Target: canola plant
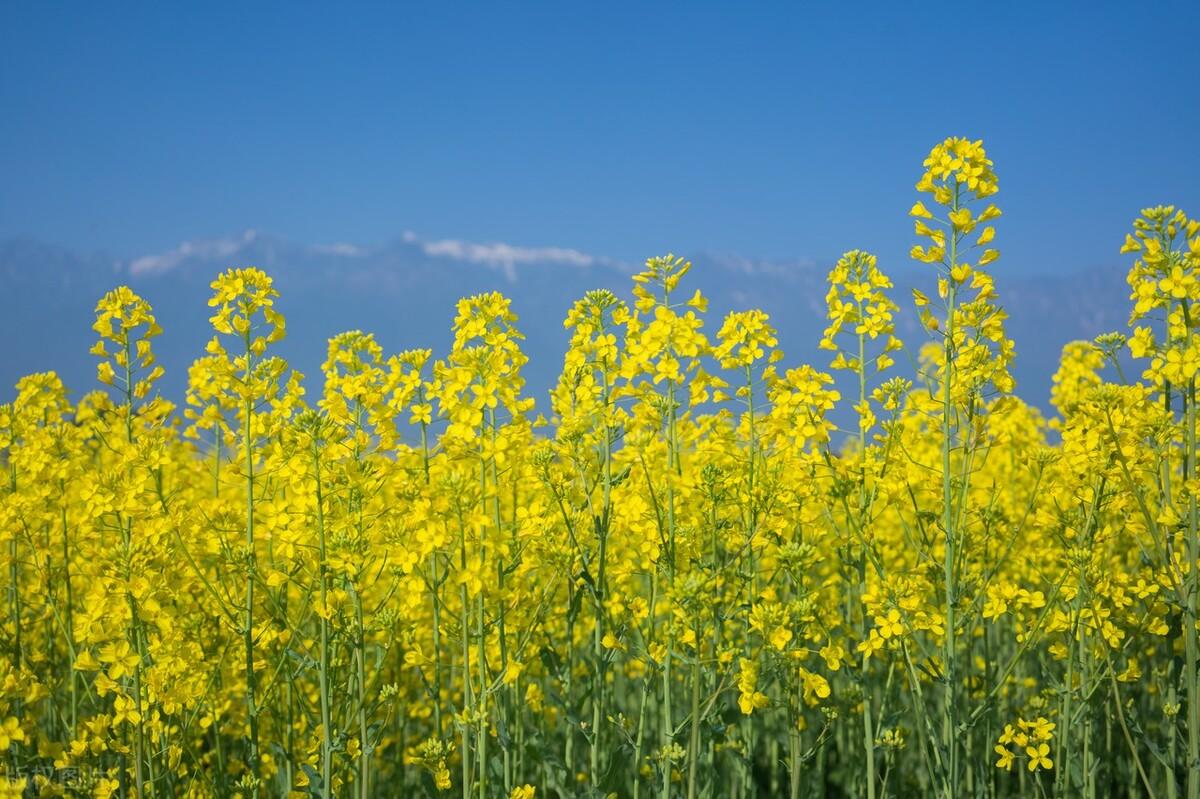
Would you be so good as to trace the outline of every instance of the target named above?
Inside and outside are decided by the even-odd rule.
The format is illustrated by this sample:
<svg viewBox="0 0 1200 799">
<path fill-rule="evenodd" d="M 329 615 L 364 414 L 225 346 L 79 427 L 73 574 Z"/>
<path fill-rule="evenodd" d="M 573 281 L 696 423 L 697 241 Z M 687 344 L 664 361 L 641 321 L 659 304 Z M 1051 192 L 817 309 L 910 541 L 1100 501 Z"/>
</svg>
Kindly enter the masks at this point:
<svg viewBox="0 0 1200 799">
<path fill-rule="evenodd" d="M 286 331 L 270 276 L 254 268 L 231 269 L 212 282 L 213 340 L 192 366 L 182 404 L 158 396 L 154 338 L 162 331 L 148 303 L 123 286 L 99 300 L 95 323 L 99 389 L 73 400 L 54 373 L 28 375 L 0 411 L 0 569 L 5 584 L 0 650 L 0 796 L 173 797 L 710 797 L 1200 797 L 1200 706 L 1196 617 L 1200 539 L 1196 375 L 1200 354 L 1200 223 L 1169 206 L 1143 210 L 1121 250 L 1131 256 L 1131 330 L 1065 346 L 1048 416 L 1013 395 L 1012 346 L 993 276 L 997 178 L 981 142 L 952 137 L 931 149 L 910 211 L 928 288 L 901 299 L 873 254 L 848 251 L 829 274 L 826 364 L 789 363 L 766 314 L 749 309 L 706 328 L 706 297 L 687 288 L 688 261 L 654 257 L 634 279 L 632 304 L 607 289 L 589 292 L 566 313 L 570 344 L 547 406 L 525 395 L 520 331 L 507 299 L 492 292 L 459 301 L 450 351 L 385 353 L 369 333 L 351 331 L 331 339 L 318 398 L 272 349 Z M 893 321 L 902 312 L 919 316 L 922 340 L 900 342 Z M 840 404 L 852 408 L 853 429 L 837 430 L 829 415 Z"/>
</svg>

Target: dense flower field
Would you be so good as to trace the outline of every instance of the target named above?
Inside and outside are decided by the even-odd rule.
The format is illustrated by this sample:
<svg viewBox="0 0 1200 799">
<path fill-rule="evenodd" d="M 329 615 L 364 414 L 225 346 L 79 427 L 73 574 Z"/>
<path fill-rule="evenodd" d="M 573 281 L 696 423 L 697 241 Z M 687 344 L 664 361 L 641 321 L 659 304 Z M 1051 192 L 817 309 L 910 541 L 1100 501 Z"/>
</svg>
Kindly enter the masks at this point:
<svg viewBox="0 0 1200 799">
<path fill-rule="evenodd" d="M 72 399 L 54 373 L 26 376 L 0 414 L 0 555 L 5 591 L 0 647 L 0 796 L 676 797 L 831 796 L 1200 796 L 1200 707 L 1197 640 L 1198 511 L 1196 373 L 1200 360 L 1200 224 L 1169 206 L 1143 210 L 1121 250 L 1131 255 L 1132 329 L 1065 346 L 1049 417 L 1014 396 L 1004 312 L 993 282 L 997 178 L 980 142 L 948 138 L 926 158 L 911 211 L 928 290 L 900 299 L 872 254 L 848 251 L 829 274 L 827 364 L 793 364 L 777 347 L 769 318 L 752 309 L 706 327 L 706 298 L 687 288 L 687 261 L 654 257 L 634 279 L 632 305 L 606 289 L 587 293 L 565 316 L 572 341 L 548 405 L 525 396 L 518 324 L 505 297 L 488 293 L 459 302 L 451 351 L 384 353 L 370 334 L 352 330 L 330 340 L 320 397 L 271 350 L 286 330 L 270 277 L 254 268 L 230 269 L 211 284 L 214 338 L 190 370 L 188 395 L 178 407 L 156 394 L 153 309 L 125 287 L 97 304 L 98 390 Z M 893 327 L 897 313 L 918 314 L 923 340 L 900 342 Z M 829 415 L 844 402 L 855 427 L 838 431 Z"/>
</svg>

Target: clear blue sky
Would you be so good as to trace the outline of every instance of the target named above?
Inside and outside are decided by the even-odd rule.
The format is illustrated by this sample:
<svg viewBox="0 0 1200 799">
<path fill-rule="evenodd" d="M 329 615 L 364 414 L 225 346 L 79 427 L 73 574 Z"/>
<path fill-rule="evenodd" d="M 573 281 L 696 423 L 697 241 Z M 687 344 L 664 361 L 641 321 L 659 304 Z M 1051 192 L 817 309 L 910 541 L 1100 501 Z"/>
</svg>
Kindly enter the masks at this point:
<svg viewBox="0 0 1200 799">
<path fill-rule="evenodd" d="M 853 4 L 483 3 L 473 4 L 67 3 L 8 0 L 0 8 L 0 238 L 19 235 L 129 257 L 252 227 L 307 242 L 381 242 L 410 229 L 426 236 L 571 247 L 632 261 L 667 249 L 822 259 L 856 246 L 901 259 L 911 241 L 908 209 L 922 158 L 934 141 L 952 133 L 984 138 L 996 163 L 1007 217 L 998 237 L 1008 269 L 1055 272 L 1113 262 L 1125 229 L 1142 205 L 1171 201 L 1200 216 L 1200 3 L 907 3 Z"/>
</svg>

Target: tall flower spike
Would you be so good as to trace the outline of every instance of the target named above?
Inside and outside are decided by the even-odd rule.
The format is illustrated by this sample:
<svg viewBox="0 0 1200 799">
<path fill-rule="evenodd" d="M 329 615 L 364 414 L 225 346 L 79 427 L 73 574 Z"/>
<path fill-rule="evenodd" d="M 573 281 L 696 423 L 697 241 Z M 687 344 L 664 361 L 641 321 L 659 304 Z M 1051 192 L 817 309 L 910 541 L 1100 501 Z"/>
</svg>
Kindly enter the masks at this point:
<svg viewBox="0 0 1200 799">
<path fill-rule="evenodd" d="M 993 278 L 985 268 L 999 257 L 999 251 L 990 247 L 996 233 L 990 222 L 1002 215 L 999 207 L 987 200 L 998 191 L 998 180 L 981 141 L 950 137 L 932 148 L 916 190 L 929 195 L 934 211 L 921 200 L 910 210 L 916 233 L 929 243 L 912 247 L 912 258 L 939 268 L 938 295 L 945 303 L 945 314 L 940 320 L 934 313 L 928 296 L 914 289 L 914 297 L 924 328 L 938 332 L 946 345 L 934 365 L 940 370 L 948 356 L 954 360 L 956 397 L 962 404 L 969 395 L 980 396 L 990 388 L 1001 393 L 1011 392 L 1014 384 L 1008 368 L 1015 351 L 1004 330 L 1005 311 L 995 303 L 996 295 Z"/>
<path fill-rule="evenodd" d="M 820 342 L 820 348 L 836 352 L 830 369 L 857 372 L 859 379 L 859 399 L 855 406 L 859 419 L 859 430 L 863 437 L 876 423 L 867 384 L 868 364 L 877 372 L 882 372 L 894 363 L 891 353 L 901 348 L 902 344 L 894 334 L 895 327 L 893 316 L 897 308 L 885 291 L 893 286 L 891 280 L 879 270 L 875 256 L 859 249 L 844 254 L 829 274 L 829 289 L 826 297 L 829 323 Z M 883 339 L 882 345 L 874 343 Z"/>
<path fill-rule="evenodd" d="M 988 247 L 995 235 L 995 229 L 988 223 L 1002 214 L 996 205 L 988 203 L 981 211 L 973 206 L 998 192 L 998 182 L 981 140 L 972 142 L 964 138 L 948 138 L 934 147 L 924 162 L 925 171 L 916 185 L 918 191 L 930 195 L 936 206 L 940 206 L 940 217 L 919 200 L 911 209 L 916 234 L 928 240 L 929 244 L 914 246 L 911 253 L 914 259 L 939 266 L 946 275 L 957 283 L 964 283 L 973 274 L 973 267 L 963 256 L 968 249 L 980 249 L 975 268 L 982 267 L 999 258 L 999 251 Z M 979 230 L 972 243 L 967 238 Z M 956 246 L 950 248 L 951 238 Z M 952 263 L 950 252 L 955 254 Z"/>
<path fill-rule="evenodd" d="M 665 256 L 648 259 L 645 270 L 633 277 L 636 313 L 628 321 L 622 376 L 635 383 L 639 375 L 647 376 L 655 386 L 665 381 L 674 386 L 683 386 L 685 372 L 699 367 L 698 359 L 709 352 L 709 342 L 702 331 L 703 321 L 700 315 L 707 304 L 698 292 L 686 303 L 673 303 L 673 295 L 683 277 L 689 272 L 692 266 L 690 262 L 671 253 Z M 688 309 L 682 313 L 678 310 L 686 305 Z M 644 379 L 639 385 L 646 387 Z"/>
<path fill-rule="evenodd" d="M 96 305 L 96 319 L 92 327 L 100 337 L 90 353 L 104 360 L 97 365 L 97 378 L 104 384 L 117 387 L 131 398 L 141 399 L 147 396 L 153 385 L 165 372 L 157 363 L 150 342 L 163 331 L 157 323 L 149 303 L 124 285 L 107 293 Z"/>
<path fill-rule="evenodd" d="M 1144 209 L 1135 223 L 1133 234 L 1127 234 L 1121 253 L 1133 253 L 1137 256 L 1127 276 L 1133 304 L 1129 323 L 1157 322 L 1162 338 L 1157 337 L 1153 325 L 1143 324 L 1136 326 L 1128 345 L 1134 357 L 1150 359 L 1150 364 L 1143 376 L 1158 386 L 1166 383 L 1181 385 L 1192 379 L 1200 368 L 1200 318 L 1191 308 L 1200 297 L 1200 220 L 1192 220 L 1172 205 Z"/>
<path fill-rule="evenodd" d="M 878 268 L 876 256 L 859 250 L 844 253 L 828 276 L 829 288 L 826 298 L 829 322 L 820 341 L 820 348 L 838 352 L 830 368 L 854 370 L 858 367 L 857 342 L 850 351 L 839 343 L 839 336 L 857 337 L 861 335 L 869 342 L 884 338 L 884 346 L 875 354 L 864 353 L 864 365 L 868 360 L 880 373 L 895 363 L 889 354 L 901 348 L 901 342 L 894 335 L 894 314 L 898 308 L 885 291 L 893 286 L 892 281 Z"/>
<path fill-rule="evenodd" d="M 209 306 L 217 308 L 216 313 L 209 319 L 217 333 L 244 337 L 248 343 L 250 351 L 256 356 L 261 356 L 268 345 L 283 339 L 285 334 L 284 317 L 273 308 L 278 292 L 274 289 L 272 279 L 264 272 L 254 267 L 230 269 L 210 284 L 215 294 L 208 301 Z M 261 311 L 263 316 L 261 323 L 255 316 Z"/>
</svg>

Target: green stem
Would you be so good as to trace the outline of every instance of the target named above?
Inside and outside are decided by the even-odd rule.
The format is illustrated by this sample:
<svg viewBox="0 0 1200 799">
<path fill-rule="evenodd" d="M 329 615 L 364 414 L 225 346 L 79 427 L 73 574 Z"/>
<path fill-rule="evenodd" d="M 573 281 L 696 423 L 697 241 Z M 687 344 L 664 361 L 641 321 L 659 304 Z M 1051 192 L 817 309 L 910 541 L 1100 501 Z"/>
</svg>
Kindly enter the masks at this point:
<svg viewBox="0 0 1200 799">
<path fill-rule="evenodd" d="M 660 794 L 661 799 L 670 799 L 672 768 L 666 754 L 673 739 L 674 724 L 672 705 L 672 679 L 671 672 L 674 637 L 672 613 L 668 604 L 666 624 L 667 628 L 667 638 L 662 675 L 662 690 L 663 696 L 660 723 L 660 738 L 663 758 L 661 771 L 662 775 Z M 668 391 L 668 467 L 667 500 L 667 515 L 668 537 L 667 568 L 668 592 L 671 592 L 674 580 L 676 537 L 674 481 L 679 469 L 675 396 L 675 384 L 671 381 Z"/>
<path fill-rule="evenodd" d="M 789 719 L 788 728 L 789 756 L 789 799 L 799 799 L 801 787 L 801 768 L 802 764 L 801 733 L 796 719 Z M 797 674 L 794 702 L 797 714 L 802 705 L 802 701 L 799 695 L 800 691 L 800 680 Z"/>
<path fill-rule="evenodd" d="M 327 560 L 327 548 L 324 509 L 324 500 L 320 468 L 320 445 L 319 434 L 314 430 L 313 439 L 313 461 L 316 502 L 316 517 L 318 544 L 318 571 L 320 608 L 319 679 L 320 707 L 322 728 L 321 747 L 321 773 L 323 796 L 327 799 L 332 795 L 332 726 L 329 678 L 330 666 L 330 630 L 327 601 L 329 584 Z"/>
<path fill-rule="evenodd" d="M 1187 736 L 1188 746 L 1187 797 L 1193 799 L 1200 797 L 1200 693 L 1197 682 L 1198 645 L 1197 639 L 1198 569 L 1200 565 L 1200 541 L 1198 537 L 1198 512 L 1195 492 L 1191 491 L 1189 498 L 1187 554 L 1189 561 L 1189 568 L 1187 584 L 1187 606 L 1183 625 L 1185 630 L 1185 682 L 1188 710 Z M 1195 378 L 1188 383 L 1186 398 L 1186 442 L 1184 480 L 1193 479 L 1195 474 L 1197 414 L 1195 408 Z"/>
<path fill-rule="evenodd" d="M 943 355 L 942 410 L 942 435 L 943 521 L 945 542 L 943 564 L 943 572 L 945 599 L 945 628 L 943 658 L 943 714 L 941 736 L 946 756 L 944 790 L 945 799 L 958 799 L 958 742 L 956 736 L 956 670 L 955 611 L 956 593 L 955 564 L 957 540 L 954 525 L 954 504 L 951 468 L 954 415 L 951 402 L 953 378 L 956 286 L 953 277 L 948 277 L 946 324 Z M 952 271 L 956 264 L 957 232 L 951 231 L 949 263 Z M 958 190 L 956 186 L 953 205 L 954 210 L 958 211 Z"/>
<path fill-rule="evenodd" d="M 689 760 L 688 789 L 687 795 L 688 799 L 696 799 L 697 793 L 697 772 L 700 750 L 700 733 L 701 723 L 700 702 L 701 686 L 700 647 L 701 635 L 698 624 L 695 633 L 695 649 L 690 678 L 691 682 L 691 717 L 688 756 Z"/>
<path fill-rule="evenodd" d="M 257 682 L 255 670 L 254 611 L 254 589 L 257 576 L 254 525 L 254 492 L 255 480 L 252 425 L 253 403 L 249 390 L 252 380 L 252 353 L 248 331 L 245 336 L 245 386 L 247 397 L 244 404 L 243 434 L 246 510 L 246 566 L 245 591 L 246 599 L 243 628 L 243 645 L 245 658 L 246 690 L 245 698 L 249 728 L 248 752 L 246 764 L 253 779 L 252 796 L 257 797 L 259 793 L 259 711 L 256 694 Z"/>
<path fill-rule="evenodd" d="M 459 625 L 461 637 L 462 671 L 464 687 L 464 706 L 468 717 L 460 723 L 462 782 L 462 799 L 470 799 L 472 792 L 470 717 L 475 713 L 475 701 L 472 683 L 470 656 L 469 596 L 466 582 L 462 582 L 460 589 L 461 606 L 459 618 Z M 460 567 L 464 573 L 467 568 L 466 543 L 466 531 L 460 520 Z"/>
<path fill-rule="evenodd" d="M 869 666 L 869 657 L 864 651 L 861 667 L 862 675 L 863 739 L 866 771 L 867 799 L 875 799 L 876 785 L 876 773 L 874 735 L 871 704 L 872 699 L 867 674 Z M 866 472 L 866 430 L 860 420 L 859 429 L 859 457 L 861 465 L 859 479 L 859 501 L 857 526 L 862 532 L 867 511 Z M 857 368 L 859 380 L 859 407 L 865 407 L 867 402 L 865 356 L 865 335 L 861 332 L 857 334 L 858 352 Z M 865 574 L 868 542 L 863 536 L 859 567 L 859 597 L 866 593 Z M 862 609 L 862 640 L 866 640 L 869 633 L 867 607 L 863 604 Z M 858 304 L 860 323 L 863 315 L 862 301 Z"/>
</svg>

